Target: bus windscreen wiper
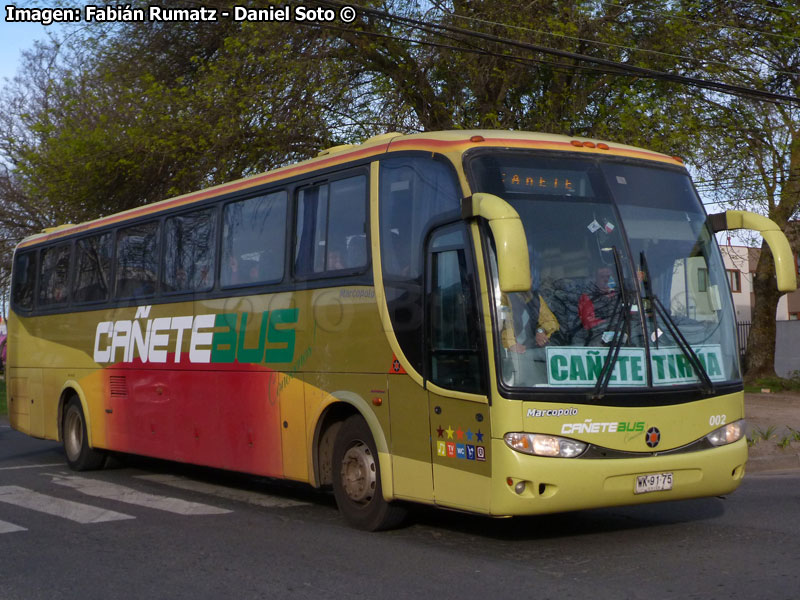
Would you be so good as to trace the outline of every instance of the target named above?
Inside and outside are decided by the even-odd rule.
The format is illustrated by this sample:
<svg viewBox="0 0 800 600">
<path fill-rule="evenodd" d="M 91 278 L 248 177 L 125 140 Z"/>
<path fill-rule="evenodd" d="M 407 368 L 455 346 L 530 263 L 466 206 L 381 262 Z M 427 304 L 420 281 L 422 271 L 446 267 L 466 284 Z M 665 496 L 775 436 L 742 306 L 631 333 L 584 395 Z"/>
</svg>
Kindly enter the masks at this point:
<svg viewBox="0 0 800 600">
<path fill-rule="evenodd" d="M 612 245 L 611 250 L 613 254 L 617 279 L 619 283 L 619 295 L 614 309 L 611 329 L 614 333 L 611 343 L 602 368 L 599 374 L 593 393 L 592 400 L 601 400 L 607 390 L 621 347 L 627 339 L 626 331 L 629 329 L 630 313 L 631 308 L 627 300 L 618 248 Z"/>
<path fill-rule="evenodd" d="M 640 254 L 640 262 L 645 278 L 645 290 L 656 313 L 661 319 L 672 337 L 689 360 L 700 380 L 704 390 L 708 393 L 714 393 L 715 389 L 706 369 L 680 330 L 680 329 L 653 290 L 648 266 L 643 250 Z M 658 327 L 654 324 L 654 334 L 658 340 Z"/>
</svg>

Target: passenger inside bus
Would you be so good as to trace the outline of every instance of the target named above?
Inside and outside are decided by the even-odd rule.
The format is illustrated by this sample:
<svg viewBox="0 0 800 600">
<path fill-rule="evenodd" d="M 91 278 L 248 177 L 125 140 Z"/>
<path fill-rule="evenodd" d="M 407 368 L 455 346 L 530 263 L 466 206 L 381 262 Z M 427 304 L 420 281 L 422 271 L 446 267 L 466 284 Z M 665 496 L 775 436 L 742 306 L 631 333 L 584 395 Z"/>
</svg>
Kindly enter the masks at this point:
<svg viewBox="0 0 800 600">
<path fill-rule="evenodd" d="M 510 312 L 510 318 L 506 318 L 503 325 L 502 338 L 503 347 L 508 351 L 507 358 L 516 363 L 513 370 L 516 374 L 515 385 L 532 385 L 543 380 L 546 354 L 543 348 L 550 343 L 552 337 L 560 328 L 558 320 L 546 302 L 541 292 L 541 282 L 538 268 L 539 258 L 537 253 L 531 251 L 531 289 L 527 292 L 504 294 L 501 301 L 507 312 Z"/>
<path fill-rule="evenodd" d="M 259 262 L 251 259 L 240 259 L 236 256 L 232 254 L 229 258 L 228 264 L 230 269 L 228 277 L 223 279 L 230 285 L 241 285 L 260 281 L 259 270 Z"/>
<path fill-rule="evenodd" d="M 611 268 L 606 266 L 597 268 L 594 279 L 586 293 L 582 294 L 579 300 L 578 311 L 584 329 L 589 330 L 603 325 L 611 318 L 616 302 L 616 282 L 613 277 Z"/>
</svg>

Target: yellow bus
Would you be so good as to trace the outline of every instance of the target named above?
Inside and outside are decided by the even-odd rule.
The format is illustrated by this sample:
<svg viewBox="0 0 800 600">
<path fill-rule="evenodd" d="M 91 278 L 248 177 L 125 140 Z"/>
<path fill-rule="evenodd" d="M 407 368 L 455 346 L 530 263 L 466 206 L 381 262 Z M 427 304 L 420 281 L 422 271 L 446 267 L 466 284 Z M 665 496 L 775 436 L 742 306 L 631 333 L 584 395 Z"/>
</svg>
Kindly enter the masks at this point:
<svg viewBox="0 0 800 600">
<path fill-rule="evenodd" d="M 349 524 L 373 531 L 398 525 L 409 501 L 495 516 L 523 515 L 726 494 L 740 485 L 747 459 L 742 386 L 731 297 L 714 230 L 745 227 L 762 231 L 775 256 L 780 289 L 795 288 L 791 251 L 783 234 L 766 218 L 736 211 L 708 217 L 680 159 L 620 144 L 526 132 L 458 131 L 375 137 L 360 145 L 335 147 L 296 165 L 77 225 L 64 225 L 22 240 L 14 254 L 8 351 L 9 414 L 12 427 L 31 436 L 62 441 L 71 469 L 101 468 L 112 450 L 332 487 L 339 509 Z"/>
</svg>

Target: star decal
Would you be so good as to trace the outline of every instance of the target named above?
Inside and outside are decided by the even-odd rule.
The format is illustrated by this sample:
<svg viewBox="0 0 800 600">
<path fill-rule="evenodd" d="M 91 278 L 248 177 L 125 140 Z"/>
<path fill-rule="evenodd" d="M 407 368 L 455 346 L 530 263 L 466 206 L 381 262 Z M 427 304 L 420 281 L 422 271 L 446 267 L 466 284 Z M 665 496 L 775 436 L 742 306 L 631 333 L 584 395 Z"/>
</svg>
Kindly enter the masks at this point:
<svg viewBox="0 0 800 600">
<path fill-rule="evenodd" d="M 464 438 L 464 431 L 459 427 L 456 432 L 457 438 L 458 439 L 460 440 Z"/>
<path fill-rule="evenodd" d="M 453 435 L 454 431 L 449 425 L 448 428 L 445 430 L 444 430 L 447 434 L 447 439 L 453 439 Z"/>
<path fill-rule="evenodd" d="M 444 430 L 442 429 L 440 425 L 439 425 L 437 429 L 438 437 L 441 438 L 443 437 Z"/>
<path fill-rule="evenodd" d="M 477 440 L 477 441 L 482 443 L 484 434 L 482 432 L 481 434 L 480 428 L 476 434 Z"/>
<path fill-rule="evenodd" d="M 474 434 L 471 431 L 471 429 L 468 429 L 466 433 L 467 440 L 471 441 L 473 437 Z"/>
</svg>

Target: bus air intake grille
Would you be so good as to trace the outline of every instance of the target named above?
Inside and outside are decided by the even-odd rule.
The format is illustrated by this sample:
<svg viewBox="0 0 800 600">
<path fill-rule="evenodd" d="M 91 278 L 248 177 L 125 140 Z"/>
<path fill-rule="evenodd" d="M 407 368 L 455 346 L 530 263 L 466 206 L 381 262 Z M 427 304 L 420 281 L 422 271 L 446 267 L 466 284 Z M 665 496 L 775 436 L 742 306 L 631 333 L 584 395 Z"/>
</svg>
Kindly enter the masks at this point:
<svg viewBox="0 0 800 600">
<path fill-rule="evenodd" d="M 110 390 L 110 396 L 113 398 L 127 398 L 128 394 L 127 388 L 126 377 L 124 376 L 109 376 Z"/>
</svg>

